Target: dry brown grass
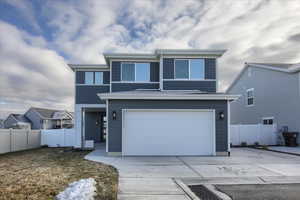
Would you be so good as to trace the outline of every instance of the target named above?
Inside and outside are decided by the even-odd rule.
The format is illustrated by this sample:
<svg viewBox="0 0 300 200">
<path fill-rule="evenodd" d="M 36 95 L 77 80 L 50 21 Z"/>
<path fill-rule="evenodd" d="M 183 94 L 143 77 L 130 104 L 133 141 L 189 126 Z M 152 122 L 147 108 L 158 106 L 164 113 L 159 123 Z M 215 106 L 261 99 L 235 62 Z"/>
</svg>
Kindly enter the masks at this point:
<svg viewBox="0 0 300 200">
<path fill-rule="evenodd" d="M 85 160 L 82 158 L 89 152 L 85 151 L 73 151 L 61 148 L 43 148 L 39 149 L 12 153 L 0 155 L 0 199 L 10 200 L 21 199 L 32 199 L 37 200 L 48 199 L 52 199 L 70 183 L 85 178 L 94 178 L 97 183 L 97 199 L 114 200 L 116 199 L 117 192 L 118 176 L 116 169 L 110 166 Z"/>
</svg>

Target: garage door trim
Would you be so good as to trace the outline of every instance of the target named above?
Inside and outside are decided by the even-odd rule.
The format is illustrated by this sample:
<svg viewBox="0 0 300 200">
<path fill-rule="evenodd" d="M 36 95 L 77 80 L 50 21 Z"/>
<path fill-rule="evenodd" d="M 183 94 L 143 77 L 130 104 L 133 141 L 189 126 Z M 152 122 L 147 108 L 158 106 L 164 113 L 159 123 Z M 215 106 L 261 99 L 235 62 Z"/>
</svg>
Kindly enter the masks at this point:
<svg viewBox="0 0 300 200">
<path fill-rule="evenodd" d="M 124 156 L 124 139 L 126 135 L 125 128 L 125 113 L 128 112 L 155 112 L 159 111 L 176 112 L 212 112 L 213 117 L 213 121 L 212 123 L 213 127 L 212 142 L 213 140 L 212 149 L 213 147 L 212 152 L 214 157 L 216 154 L 216 126 L 215 109 L 122 109 L 122 149 L 122 156 Z"/>
</svg>

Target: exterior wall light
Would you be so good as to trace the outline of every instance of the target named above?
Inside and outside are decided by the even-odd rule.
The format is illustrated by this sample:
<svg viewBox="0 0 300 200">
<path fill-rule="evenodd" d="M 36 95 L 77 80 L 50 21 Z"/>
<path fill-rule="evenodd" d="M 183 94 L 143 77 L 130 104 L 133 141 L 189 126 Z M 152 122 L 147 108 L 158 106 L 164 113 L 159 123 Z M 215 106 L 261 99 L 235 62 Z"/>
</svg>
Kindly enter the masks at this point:
<svg viewBox="0 0 300 200">
<path fill-rule="evenodd" d="M 113 120 L 116 120 L 117 115 L 115 110 L 114 112 L 113 110 L 112 115 Z"/>
<path fill-rule="evenodd" d="M 224 112 L 219 112 L 219 119 L 222 120 L 226 117 L 225 116 Z"/>
</svg>

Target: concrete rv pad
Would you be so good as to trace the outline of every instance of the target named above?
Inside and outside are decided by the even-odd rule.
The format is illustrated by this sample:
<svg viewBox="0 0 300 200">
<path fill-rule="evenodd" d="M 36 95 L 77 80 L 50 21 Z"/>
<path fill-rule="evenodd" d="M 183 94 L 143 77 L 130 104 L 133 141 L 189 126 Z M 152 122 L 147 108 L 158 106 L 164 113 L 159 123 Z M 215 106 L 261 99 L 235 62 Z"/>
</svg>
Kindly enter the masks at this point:
<svg viewBox="0 0 300 200">
<path fill-rule="evenodd" d="M 181 188 L 174 180 L 179 179 L 186 184 L 220 184 L 224 185 L 229 184 L 250 184 L 283 183 L 300 183 L 300 174 L 299 170 L 300 164 L 300 157 L 296 156 L 268 151 L 245 148 L 233 148 L 231 152 L 231 157 L 110 157 L 106 155 L 104 148 L 99 148 L 86 156 L 86 159 L 98 162 L 109 164 L 117 168 L 119 172 L 119 188 L 118 199 L 172 199 L 176 200 L 189 199 L 188 195 Z"/>
</svg>

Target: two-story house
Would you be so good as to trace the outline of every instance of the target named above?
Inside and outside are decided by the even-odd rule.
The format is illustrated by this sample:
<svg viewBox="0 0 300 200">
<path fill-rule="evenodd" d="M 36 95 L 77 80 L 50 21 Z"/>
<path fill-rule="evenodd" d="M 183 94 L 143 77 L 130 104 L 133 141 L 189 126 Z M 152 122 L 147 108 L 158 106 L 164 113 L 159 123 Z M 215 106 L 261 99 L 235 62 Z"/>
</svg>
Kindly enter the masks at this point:
<svg viewBox="0 0 300 200">
<path fill-rule="evenodd" d="M 232 124 L 263 124 L 267 125 L 276 124 L 279 132 L 283 130 L 287 127 L 289 131 L 293 131 L 300 132 L 300 125 L 299 121 L 300 115 L 300 64 L 268 63 L 246 63 L 243 69 L 227 90 L 228 93 L 233 94 L 241 94 L 241 98 L 231 103 L 231 120 Z"/>
<path fill-rule="evenodd" d="M 217 92 L 218 78 L 217 58 L 224 54 L 225 50 L 180 50 L 158 49 L 153 54 L 105 53 L 106 65 L 92 65 L 68 64 L 75 73 L 75 115 L 76 147 L 85 149 L 87 141 L 106 142 L 106 150 L 109 155 L 157 155 L 161 156 L 172 155 L 226 155 L 230 152 L 229 139 L 229 130 L 230 116 L 229 101 L 237 99 L 238 95 L 230 95 Z"/>
</svg>

